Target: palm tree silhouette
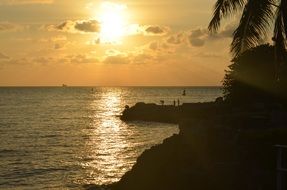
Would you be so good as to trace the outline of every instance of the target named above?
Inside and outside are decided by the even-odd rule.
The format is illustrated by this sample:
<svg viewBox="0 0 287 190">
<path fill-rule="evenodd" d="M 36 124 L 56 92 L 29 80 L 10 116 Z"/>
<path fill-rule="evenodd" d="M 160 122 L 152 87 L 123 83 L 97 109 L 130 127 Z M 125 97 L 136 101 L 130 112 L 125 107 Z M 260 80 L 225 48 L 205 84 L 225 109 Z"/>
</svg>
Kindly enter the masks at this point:
<svg viewBox="0 0 287 190">
<path fill-rule="evenodd" d="M 274 25 L 274 34 L 273 38 L 275 49 L 276 66 L 277 74 L 278 75 L 280 65 L 281 65 L 285 62 L 284 53 L 286 50 L 287 21 L 287 0 L 217 0 L 216 4 L 215 4 L 213 16 L 208 27 L 209 31 L 215 33 L 219 29 L 222 19 L 227 17 L 238 12 L 239 10 L 243 10 L 239 25 L 233 34 L 233 40 L 231 44 L 231 51 L 234 57 L 236 57 L 248 49 L 256 46 L 260 44 L 267 33 L 269 28 Z"/>
</svg>

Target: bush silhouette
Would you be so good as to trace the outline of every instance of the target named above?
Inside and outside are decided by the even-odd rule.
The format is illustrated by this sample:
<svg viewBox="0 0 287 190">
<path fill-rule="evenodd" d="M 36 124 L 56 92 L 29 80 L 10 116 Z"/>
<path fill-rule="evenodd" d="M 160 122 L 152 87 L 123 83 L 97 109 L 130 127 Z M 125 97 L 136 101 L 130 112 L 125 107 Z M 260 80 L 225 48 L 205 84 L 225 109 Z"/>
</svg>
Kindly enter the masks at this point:
<svg viewBox="0 0 287 190">
<path fill-rule="evenodd" d="M 230 71 L 227 71 L 223 82 L 225 100 L 234 104 L 238 104 L 256 102 L 260 102 L 264 103 L 271 102 L 286 101 L 286 87 L 287 82 L 286 69 L 283 65 L 280 69 L 280 79 L 277 78 L 275 64 L 274 47 L 267 44 L 250 49 L 246 51 L 232 61 L 234 63 L 229 66 Z"/>
</svg>

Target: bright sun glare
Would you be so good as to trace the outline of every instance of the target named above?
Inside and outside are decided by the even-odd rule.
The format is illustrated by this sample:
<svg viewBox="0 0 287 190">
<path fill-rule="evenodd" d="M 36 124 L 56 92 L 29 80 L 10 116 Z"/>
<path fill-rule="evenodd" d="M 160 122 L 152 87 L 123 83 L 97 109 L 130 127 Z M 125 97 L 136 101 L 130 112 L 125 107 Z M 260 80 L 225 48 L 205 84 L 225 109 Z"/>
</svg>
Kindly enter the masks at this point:
<svg viewBox="0 0 287 190">
<path fill-rule="evenodd" d="M 121 43 L 121 39 L 124 35 L 125 33 L 125 29 L 127 20 L 125 11 L 126 7 L 125 5 L 117 4 L 109 2 L 104 2 L 101 6 L 101 8 L 99 16 L 99 20 L 101 24 L 101 30 L 99 35 L 101 43 L 111 43 L 116 44 Z"/>
</svg>

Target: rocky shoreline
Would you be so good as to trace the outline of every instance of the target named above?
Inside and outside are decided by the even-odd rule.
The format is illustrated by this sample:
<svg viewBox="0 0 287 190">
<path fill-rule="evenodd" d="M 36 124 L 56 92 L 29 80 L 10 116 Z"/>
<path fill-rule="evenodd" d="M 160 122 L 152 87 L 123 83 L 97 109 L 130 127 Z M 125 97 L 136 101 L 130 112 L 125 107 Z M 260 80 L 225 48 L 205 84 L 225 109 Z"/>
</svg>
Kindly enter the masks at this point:
<svg viewBox="0 0 287 190">
<path fill-rule="evenodd" d="M 151 103 L 145 104 L 147 103 L 139 102 L 130 108 L 126 107 L 121 116 L 120 119 L 124 121 L 132 121 L 136 120 L 145 121 L 150 121 L 168 123 L 178 123 L 179 121 L 179 116 L 181 108 L 181 106 L 163 105 L 159 105 Z"/>
<path fill-rule="evenodd" d="M 213 190 L 217 189 L 224 190 L 255 190 L 267 190 L 276 189 L 276 149 L 273 145 L 280 144 L 287 144 L 286 113 L 276 106 L 272 105 L 258 105 L 238 107 L 235 110 L 232 106 L 214 103 L 204 103 L 202 104 L 187 104 L 180 107 L 177 112 L 180 116 L 179 122 L 180 133 L 164 140 L 162 144 L 154 146 L 150 149 L 145 151 L 137 160 L 131 171 L 127 172 L 119 182 L 105 187 L 100 187 L 91 186 L 86 189 L 99 189 L 103 188 L 114 190 L 172 190 L 176 189 L 183 190 L 188 190 L 192 189 L 201 190 Z M 160 121 L 163 117 L 158 117 Z"/>
<path fill-rule="evenodd" d="M 190 116 L 194 117 L 205 116 L 211 113 L 215 113 L 221 114 L 227 111 L 228 107 L 227 105 L 221 104 L 216 102 L 198 103 L 185 103 L 181 105 L 177 106 L 169 105 L 159 105 L 152 103 L 148 103 L 140 102 L 133 105 L 135 106 L 129 107 L 127 105 L 120 118 L 121 120 L 126 121 L 149 121 L 167 123 L 178 123 L 186 118 L 190 118 Z"/>
</svg>

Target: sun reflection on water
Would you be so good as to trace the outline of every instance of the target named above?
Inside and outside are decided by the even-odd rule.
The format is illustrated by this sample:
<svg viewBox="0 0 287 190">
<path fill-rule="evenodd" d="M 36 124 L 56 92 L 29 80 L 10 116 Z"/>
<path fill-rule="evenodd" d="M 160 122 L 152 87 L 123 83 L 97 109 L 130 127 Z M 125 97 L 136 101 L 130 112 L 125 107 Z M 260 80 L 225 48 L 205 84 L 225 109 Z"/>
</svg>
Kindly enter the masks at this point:
<svg viewBox="0 0 287 190">
<path fill-rule="evenodd" d="M 100 105 L 102 111 L 95 113 L 93 121 L 91 124 L 91 128 L 88 141 L 86 142 L 86 146 L 88 149 L 89 158 L 84 167 L 89 168 L 88 172 L 89 181 L 96 184 L 104 184 L 113 182 L 118 181 L 119 177 L 125 172 L 125 161 L 122 153 L 125 149 L 129 147 L 128 143 L 125 139 L 126 134 L 122 132 L 127 130 L 121 130 L 121 128 L 126 127 L 116 116 L 121 110 L 122 100 L 121 96 L 120 91 L 114 90 L 110 90 L 103 93 L 98 97 L 95 94 L 95 98 L 91 105 L 92 106 L 96 106 L 95 111 Z"/>
<path fill-rule="evenodd" d="M 109 184 L 118 181 L 127 171 L 131 169 L 139 155 L 146 149 L 151 147 L 152 145 L 160 143 L 163 139 L 178 131 L 177 130 L 176 126 L 167 124 L 140 122 L 131 122 L 127 123 L 123 122 L 117 117 L 120 113 L 126 104 L 133 105 L 134 101 L 129 103 L 130 90 L 119 88 L 99 88 L 92 92 L 89 97 L 90 102 L 87 107 L 88 113 L 87 124 L 83 124 L 82 133 L 84 147 L 80 148 L 76 158 L 82 174 L 73 182 L 79 185 L 88 184 L 95 184 L 99 185 L 104 184 Z"/>
</svg>

